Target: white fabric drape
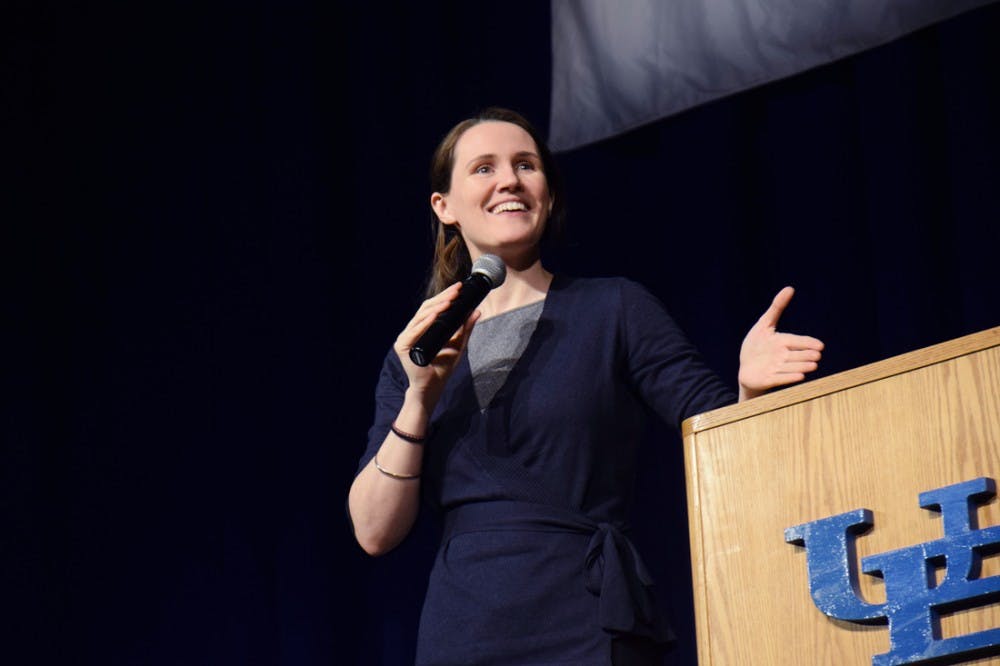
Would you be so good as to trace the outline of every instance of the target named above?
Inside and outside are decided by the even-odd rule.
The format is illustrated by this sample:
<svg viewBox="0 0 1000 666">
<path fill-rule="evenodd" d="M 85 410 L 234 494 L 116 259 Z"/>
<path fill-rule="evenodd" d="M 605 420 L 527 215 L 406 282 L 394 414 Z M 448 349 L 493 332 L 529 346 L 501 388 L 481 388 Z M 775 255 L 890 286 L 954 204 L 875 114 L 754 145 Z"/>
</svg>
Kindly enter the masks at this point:
<svg viewBox="0 0 1000 666">
<path fill-rule="evenodd" d="M 555 150 L 565 150 L 603 139 L 717 98 L 812 68 L 887 42 L 923 27 L 995 0 L 552 0 L 552 42 L 553 56 L 552 97 L 549 142 Z"/>
</svg>

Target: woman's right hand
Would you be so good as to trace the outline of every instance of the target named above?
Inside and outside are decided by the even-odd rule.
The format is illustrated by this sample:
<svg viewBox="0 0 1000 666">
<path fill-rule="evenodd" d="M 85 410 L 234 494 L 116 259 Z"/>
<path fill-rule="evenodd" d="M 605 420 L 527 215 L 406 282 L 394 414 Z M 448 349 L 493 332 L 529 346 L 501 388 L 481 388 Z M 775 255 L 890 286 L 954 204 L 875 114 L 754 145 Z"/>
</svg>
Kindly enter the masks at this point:
<svg viewBox="0 0 1000 666">
<path fill-rule="evenodd" d="M 428 408 L 432 409 L 460 358 L 474 326 L 480 315 L 478 310 L 474 311 L 426 367 L 419 366 L 412 362 L 409 356 L 410 349 L 434 321 L 436 317 L 447 309 L 457 296 L 461 288 L 461 283 L 456 282 L 438 294 L 424 301 L 395 341 L 394 348 L 408 377 L 409 383 L 408 393 L 417 398 Z"/>
</svg>

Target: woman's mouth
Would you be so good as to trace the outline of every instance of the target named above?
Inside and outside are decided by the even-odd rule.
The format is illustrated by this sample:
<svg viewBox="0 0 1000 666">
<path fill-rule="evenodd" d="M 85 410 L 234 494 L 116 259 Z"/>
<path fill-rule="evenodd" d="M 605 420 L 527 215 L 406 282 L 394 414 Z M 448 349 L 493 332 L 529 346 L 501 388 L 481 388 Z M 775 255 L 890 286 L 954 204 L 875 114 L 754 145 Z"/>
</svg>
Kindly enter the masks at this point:
<svg viewBox="0 0 1000 666">
<path fill-rule="evenodd" d="M 492 207 L 489 211 L 490 213 L 497 214 L 507 212 L 517 211 L 519 212 L 528 210 L 528 207 L 523 202 L 514 200 L 516 201 L 508 201 L 502 202 Z"/>
</svg>

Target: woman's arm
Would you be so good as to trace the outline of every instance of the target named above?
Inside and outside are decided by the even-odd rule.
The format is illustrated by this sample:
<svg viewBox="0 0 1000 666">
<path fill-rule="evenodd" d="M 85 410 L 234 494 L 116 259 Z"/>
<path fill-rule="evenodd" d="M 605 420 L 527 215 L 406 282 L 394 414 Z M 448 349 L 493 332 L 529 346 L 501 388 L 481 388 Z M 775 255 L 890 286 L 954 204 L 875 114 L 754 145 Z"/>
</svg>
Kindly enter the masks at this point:
<svg viewBox="0 0 1000 666">
<path fill-rule="evenodd" d="M 410 530 L 418 512 L 420 474 L 423 455 L 423 445 L 409 442 L 390 431 L 374 456 L 355 478 L 348 495 L 348 506 L 357 541 L 366 552 L 372 555 L 381 555 L 398 545 Z M 403 433 L 420 438 L 425 436 L 432 407 L 427 406 L 408 389 L 402 407 L 394 422 L 394 427 Z M 383 471 L 376 468 L 376 461 Z"/>
<path fill-rule="evenodd" d="M 475 311 L 427 367 L 416 366 L 409 359 L 409 349 L 440 313 L 447 309 L 459 292 L 460 284 L 456 284 L 424 302 L 396 340 L 394 348 L 408 379 L 402 404 L 390 430 L 372 459 L 359 473 L 352 484 L 348 498 L 348 508 L 358 542 L 365 551 L 373 555 L 383 554 L 397 545 L 411 529 L 419 508 L 419 479 L 423 457 L 423 445 L 405 440 L 398 432 L 411 439 L 423 439 L 426 435 L 431 415 L 444 388 L 461 355 L 479 313 Z"/>
</svg>

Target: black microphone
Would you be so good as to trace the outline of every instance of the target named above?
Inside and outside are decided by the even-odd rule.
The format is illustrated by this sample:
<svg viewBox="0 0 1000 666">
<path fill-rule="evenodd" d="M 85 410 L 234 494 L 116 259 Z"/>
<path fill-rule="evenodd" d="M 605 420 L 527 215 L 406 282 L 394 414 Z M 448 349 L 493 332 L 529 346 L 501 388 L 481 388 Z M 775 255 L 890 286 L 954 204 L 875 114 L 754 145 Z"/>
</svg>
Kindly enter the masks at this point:
<svg viewBox="0 0 1000 666">
<path fill-rule="evenodd" d="M 490 291 L 503 283 L 506 276 L 506 268 L 501 258 L 491 254 L 483 254 L 473 264 L 470 276 L 463 281 L 459 293 L 447 309 L 436 317 L 434 321 L 409 351 L 409 357 L 418 366 L 427 366 Z"/>
</svg>

